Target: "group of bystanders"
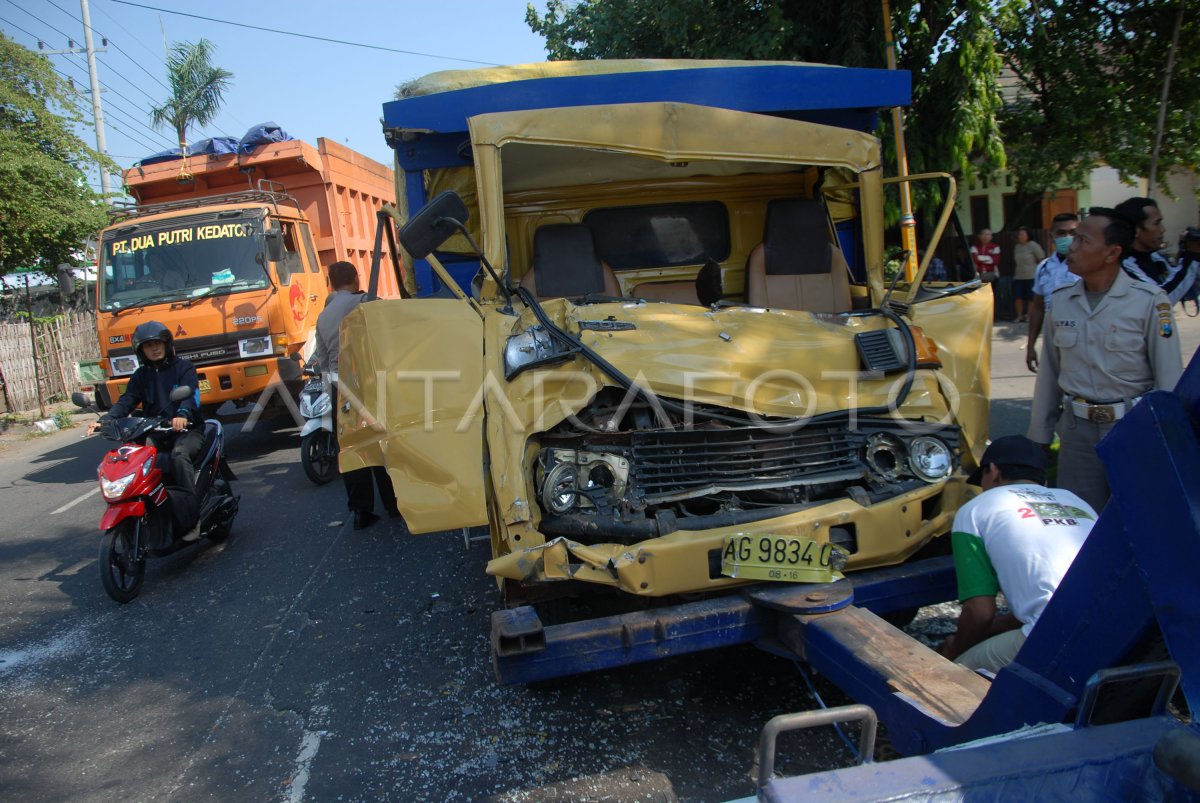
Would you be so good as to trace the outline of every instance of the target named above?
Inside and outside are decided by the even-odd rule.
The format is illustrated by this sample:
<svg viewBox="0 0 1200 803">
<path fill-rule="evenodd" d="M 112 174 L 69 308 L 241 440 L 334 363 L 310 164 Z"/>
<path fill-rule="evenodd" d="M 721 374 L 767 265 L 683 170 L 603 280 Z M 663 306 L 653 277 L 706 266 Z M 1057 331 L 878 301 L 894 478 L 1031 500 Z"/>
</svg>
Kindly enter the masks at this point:
<svg viewBox="0 0 1200 803">
<path fill-rule="evenodd" d="M 942 653 L 968 667 L 994 672 L 1013 660 L 1109 499 L 1111 490 L 1095 446 L 1147 392 L 1172 389 L 1182 373 L 1182 356 L 1172 311 L 1175 303 L 1194 297 L 1200 265 L 1200 235 L 1192 257 L 1187 230 L 1176 265 L 1161 254 L 1164 234 L 1161 211 L 1152 199 L 1134 196 L 1113 209 L 1093 207 L 1082 221 L 1074 214 L 1057 215 L 1051 225 L 1056 251 L 1030 271 L 1029 233 L 1020 239 L 1021 259 L 1014 254 L 1016 282 L 1029 276 L 1027 367 L 1038 373 L 1028 434 L 1000 437 L 986 448 L 979 469 L 968 481 L 981 486 L 983 492 L 959 509 L 951 529 L 961 609 L 956 632 L 942 647 Z M 1046 487 L 1046 467 L 1055 433 L 1059 441 L 1056 488 Z M 998 249 L 990 249 L 990 232 L 980 239 L 986 262 L 977 262 L 979 273 L 998 264 Z M 1003 591 L 1012 613 L 999 614 L 995 595 Z M 1023 317 L 1022 290 L 1014 284 L 1019 319 Z M 1039 359 L 1036 344 L 1043 327 L 1046 331 Z"/>
</svg>

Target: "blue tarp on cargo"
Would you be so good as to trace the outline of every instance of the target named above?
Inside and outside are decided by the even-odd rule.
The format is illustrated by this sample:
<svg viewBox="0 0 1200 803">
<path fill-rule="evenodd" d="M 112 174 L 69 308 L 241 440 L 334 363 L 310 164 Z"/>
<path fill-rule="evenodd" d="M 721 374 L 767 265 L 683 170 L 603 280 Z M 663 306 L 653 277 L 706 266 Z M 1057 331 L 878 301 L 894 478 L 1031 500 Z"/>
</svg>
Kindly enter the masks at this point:
<svg viewBox="0 0 1200 803">
<path fill-rule="evenodd" d="M 249 154 L 257 145 L 286 141 L 294 139 L 272 120 L 251 127 L 241 139 L 238 144 L 238 153 Z"/>
<path fill-rule="evenodd" d="M 202 140 L 188 146 L 188 156 L 209 155 L 220 155 L 236 153 L 238 146 L 238 141 L 231 137 L 221 136 Z M 138 162 L 136 166 L 143 166 L 183 158 L 180 148 L 172 148 L 152 155 Z"/>
<path fill-rule="evenodd" d="M 294 139 L 276 123 L 269 121 L 252 126 L 239 141 L 227 136 L 222 136 L 201 140 L 188 146 L 188 156 L 211 155 L 223 155 L 236 153 L 249 154 L 260 145 Z M 176 147 L 153 154 L 137 162 L 134 166 L 145 166 L 163 162 L 181 159 L 182 155 L 180 148 Z"/>
</svg>

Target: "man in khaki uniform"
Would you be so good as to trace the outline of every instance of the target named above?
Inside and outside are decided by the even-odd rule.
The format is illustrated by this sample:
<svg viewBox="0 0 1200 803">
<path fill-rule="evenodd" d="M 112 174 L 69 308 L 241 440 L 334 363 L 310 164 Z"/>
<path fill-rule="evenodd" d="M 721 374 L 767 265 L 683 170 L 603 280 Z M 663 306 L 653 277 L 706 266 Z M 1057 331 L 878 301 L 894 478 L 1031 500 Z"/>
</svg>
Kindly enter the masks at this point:
<svg viewBox="0 0 1200 803">
<path fill-rule="evenodd" d="M 1094 447 L 1143 394 L 1154 389 L 1172 390 L 1182 372 L 1181 352 L 1169 301 L 1156 285 L 1131 279 L 1121 268 L 1122 251 L 1133 241 L 1133 226 L 1108 208 L 1093 208 L 1077 230 L 1068 255 L 1069 269 L 1083 280 L 1055 290 L 1047 319 L 1047 335 L 1043 344 L 1042 369 L 1038 372 L 1028 438 L 1048 446 L 1057 430 L 1060 440 L 1057 485 L 1079 495 L 1099 512 L 1110 496 L 1105 469 Z"/>
</svg>

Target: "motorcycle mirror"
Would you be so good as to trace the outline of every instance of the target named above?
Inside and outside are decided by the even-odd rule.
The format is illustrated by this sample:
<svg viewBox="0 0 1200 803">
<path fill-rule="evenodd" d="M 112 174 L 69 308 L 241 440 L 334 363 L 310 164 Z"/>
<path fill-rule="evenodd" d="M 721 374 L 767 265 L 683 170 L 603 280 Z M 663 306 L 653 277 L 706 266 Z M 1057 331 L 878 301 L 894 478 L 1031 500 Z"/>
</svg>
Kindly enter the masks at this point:
<svg viewBox="0 0 1200 803">
<path fill-rule="evenodd" d="M 193 395 L 194 389 L 186 385 L 182 385 L 175 388 L 170 392 L 169 397 L 170 401 L 175 402 L 179 402 L 187 399 Z"/>
<path fill-rule="evenodd" d="M 415 259 L 423 259 L 458 231 L 458 224 L 465 224 L 469 216 L 467 208 L 461 197 L 453 191 L 447 191 L 440 194 L 418 212 L 400 231 L 400 240 L 405 250 Z"/>
<path fill-rule="evenodd" d="M 74 405 L 82 409 L 90 409 L 93 405 L 92 400 L 82 392 L 76 391 L 71 394 L 71 400 Z"/>
</svg>

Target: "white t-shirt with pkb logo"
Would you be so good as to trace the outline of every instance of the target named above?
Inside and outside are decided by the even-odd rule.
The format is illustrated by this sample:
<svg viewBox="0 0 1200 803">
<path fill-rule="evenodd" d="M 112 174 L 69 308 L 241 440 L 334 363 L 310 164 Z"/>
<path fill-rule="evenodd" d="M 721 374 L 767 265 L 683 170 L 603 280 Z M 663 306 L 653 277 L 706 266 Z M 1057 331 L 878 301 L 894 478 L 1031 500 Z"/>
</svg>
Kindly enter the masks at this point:
<svg viewBox="0 0 1200 803">
<path fill-rule="evenodd" d="M 1065 574 L 1095 523 L 1097 514 L 1085 501 L 1071 491 L 1023 483 L 992 488 L 969 502 L 958 511 L 952 527 L 952 541 L 960 601 L 979 596 L 992 596 L 1002 590 L 1015 617 L 1023 623 L 1022 630 L 1027 636 Z"/>
</svg>

